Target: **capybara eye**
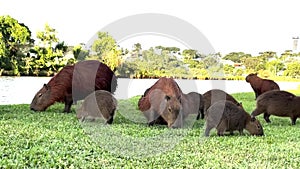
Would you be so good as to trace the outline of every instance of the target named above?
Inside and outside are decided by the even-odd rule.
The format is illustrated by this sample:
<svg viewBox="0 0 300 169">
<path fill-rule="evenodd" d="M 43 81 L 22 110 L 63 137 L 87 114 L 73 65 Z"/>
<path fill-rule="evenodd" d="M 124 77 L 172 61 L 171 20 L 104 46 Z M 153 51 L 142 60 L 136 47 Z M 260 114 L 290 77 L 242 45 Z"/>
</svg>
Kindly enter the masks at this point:
<svg viewBox="0 0 300 169">
<path fill-rule="evenodd" d="M 261 128 L 260 125 L 257 125 L 257 128 L 260 129 Z"/>
<path fill-rule="evenodd" d="M 40 97 L 44 94 L 40 93 L 39 92 L 38 97 Z"/>
<path fill-rule="evenodd" d="M 168 111 L 171 112 L 172 111 L 170 106 L 169 108 L 168 106 Z"/>
</svg>

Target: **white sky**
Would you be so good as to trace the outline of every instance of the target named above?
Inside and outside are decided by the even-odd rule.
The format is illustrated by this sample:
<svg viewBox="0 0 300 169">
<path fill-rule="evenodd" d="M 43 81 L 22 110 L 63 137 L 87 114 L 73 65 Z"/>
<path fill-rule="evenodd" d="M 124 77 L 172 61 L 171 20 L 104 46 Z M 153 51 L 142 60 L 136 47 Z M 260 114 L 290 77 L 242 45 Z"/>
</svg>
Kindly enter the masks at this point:
<svg viewBox="0 0 300 169">
<path fill-rule="evenodd" d="M 292 49 L 292 36 L 300 36 L 300 8 L 299 1 L 295 0 L 192 0 L 135 0 L 108 0 L 104 1 L 96 0 L 53 0 L 49 1 L 41 0 L 0 0 L 0 15 L 9 15 L 28 26 L 35 36 L 36 30 L 43 30 L 45 22 L 57 30 L 59 39 L 64 41 L 69 45 L 74 45 L 82 42 L 85 43 L 98 31 L 107 25 L 121 18 L 137 14 L 150 13 L 160 13 L 175 16 L 188 22 L 200 30 L 212 44 L 216 52 L 223 54 L 236 51 L 241 51 L 255 55 L 262 51 L 272 50 L 280 53 L 287 49 Z M 143 49 L 147 49 L 148 46 L 167 45 L 165 40 L 149 40 L 149 37 L 144 39 L 139 39 Z M 134 43 L 132 39 L 130 43 Z M 130 44 L 127 47 L 134 45 Z"/>
</svg>

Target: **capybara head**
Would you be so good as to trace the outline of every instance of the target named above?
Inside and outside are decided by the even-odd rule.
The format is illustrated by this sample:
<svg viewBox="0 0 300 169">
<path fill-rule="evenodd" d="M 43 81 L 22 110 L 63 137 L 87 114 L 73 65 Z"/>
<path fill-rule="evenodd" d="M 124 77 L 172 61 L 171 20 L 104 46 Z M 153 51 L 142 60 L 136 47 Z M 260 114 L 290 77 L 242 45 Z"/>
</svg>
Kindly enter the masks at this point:
<svg viewBox="0 0 300 169">
<path fill-rule="evenodd" d="M 257 77 L 257 73 L 250 73 L 250 74 L 246 76 L 246 82 L 250 82 L 251 80 L 251 78 Z"/>
<path fill-rule="evenodd" d="M 44 84 L 44 86 L 38 91 L 34 97 L 30 106 L 30 109 L 36 111 L 45 111 L 50 104 L 51 106 L 50 94 L 51 96 L 51 87 L 46 84 Z"/>
<path fill-rule="evenodd" d="M 245 129 L 252 135 L 260 136 L 264 135 L 263 128 L 259 121 L 256 118 L 252 117 L 251 116 L 250 121 L 249 119 L 246 123 Z"/>
<path fill-rule="evenodd" d="M 168 127 L 175 128 L 181 127 L 182 123 L 180 116 L 181 106 L 182 108 L 180 98 L 181 97 L 177 98 L 172 96 L 165 96 L 164 103 L 164 108 L 161 113 L 161 115 L 166 122 L 168 123 Z"/>
</svg>

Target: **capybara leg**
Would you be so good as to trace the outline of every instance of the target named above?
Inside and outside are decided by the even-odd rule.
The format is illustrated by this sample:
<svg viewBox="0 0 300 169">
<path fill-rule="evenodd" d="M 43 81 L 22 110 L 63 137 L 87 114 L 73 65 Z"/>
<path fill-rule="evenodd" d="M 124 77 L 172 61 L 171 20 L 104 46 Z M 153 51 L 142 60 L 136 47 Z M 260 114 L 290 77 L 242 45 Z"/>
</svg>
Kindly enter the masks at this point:
<svg viewBox="0 0 300 169">
<path fill-rule="evenodd" d="M 199 120 L 200 118 L 200 112 L 199 112 L 196 118 L 196 120 Z"/>
<path fill-rule="evenodd" d="M 270 114 L 266 113 L 264 113 L 264 118 L 267 123 L 271 123 L 270 118 L 269 120 Z"/>
<path fill-rule="evenodd" d="M 113 116 L 112 116 L 105 122 L 108 124 L 112 124 L 113 122 Z"/>
<path fill-rule="evenodd" d="M 296 123 L 297 117 L 291 117 L 292 125 L 295 125 Z"/>
<path fill-rule="evenodd" d="M 65 103 L 65 105 L 64 112 L 69 113 L 71 108 L 72 103 L 70 104 Z"/>
<path fill-rule="evenodd" d="M 203 119 L 204 119 L 204 110 L 202 110 L 204 109 L 200 110 L 200 116 L 201 114 L 200 118 Z"/>
<path fill-rule="evenodd" d="M 240 135 L 244 135 L 243 130 L 244 129 L 239 129 L 239 133 Z"/>
<path fill-rule="evenodd" d="M 228 123 L 227 120 L 222 120 L 219 124 L 217 128 L 217 132 L 218 136 L 223 136 L 225 131 L 226 131 Z"/>
<path fill-rule="evenodd" d="M 201 119 L 204 119 L 204 109 L 201 109 L 201 111 L 200 109 L 196 118 L 198 121 L 201 117 Z"/>
<path fill-rule="evenodd" d="M 73 103 L 73 101 L 72 96 L 67 96 L 65 99 L 65 105 L 64 112 L 65 112 L 69 113 L 72 105 Z"/>
<path fill-rule="evenodd" d="M 208 137 L 210 132 L 210 131 L 214 126 L 208 124 L 206 125 L 205 136 Z"/>
</svg>

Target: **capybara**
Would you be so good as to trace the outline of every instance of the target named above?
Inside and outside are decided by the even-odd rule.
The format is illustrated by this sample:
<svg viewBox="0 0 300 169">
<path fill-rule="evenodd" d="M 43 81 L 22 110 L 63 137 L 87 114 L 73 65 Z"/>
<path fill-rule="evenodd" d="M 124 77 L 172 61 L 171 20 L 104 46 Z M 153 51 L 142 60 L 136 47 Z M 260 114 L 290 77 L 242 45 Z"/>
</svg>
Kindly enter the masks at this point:
<svg viewBox="0 0 300 169">
<path fill-rule="evenodd" d="M 116 77 L 111 69 L 106 65 L 98 61 L 94 60 L 88 60 L 86 61 L 80 61 L 73 65 L 67 65 L 59 72 L 55 76 L 51 78 L 48 84 L 44 84 L 43 86 L 35 95 L 30 106 L 31 109 L 35 111 L 44 111 L 50 106 L 56 102 L 64 102 L 65 104 L 64 112 L 70 112 L 70 110 L 72 103 L 85 98 L 89 94 L 97 90 L 104 90 L 109 91 L 113 93 L 116 89 L 117 85 L 117 81 Z"/>
<path fill-rule="evenodd" d="M 150 107 L 148 110 L 144 111 L 143 112 L 146 118 L 147 118 L 148 124 L 152 125 L 155 124 L 166 124 L 171 128 L 179 128 L 183 127 L 186 117 L 190 114 L 195 114 L 195 115 L 199 114 L 200 109 L 203 109 L 200 104 L 201 95 L 199 93 L 195 92 L 191 92 L 187 94 L 183 94 L 178 98 L 171 96 L 166 95 L 165 93 L 158 89 L 153 89 L 149 95 Z"/>
<path fill-rule="evenodd" d="M 206 125 L 205 136 L 209 136 L 210 130 L 214 128 L 215 128 L 217 129 L 217 133 L 219 136 L 223 136 L 225 131 L 229 131 L 231 135 L 232 135 L 235 130 L 238 130 L 240 134 L 243 134 L 243 130 L 245 129 L 252 135 L 263 135 L 263 129 L 260 123 L 257 119 L 253 118 L 243 109 L 232 102 L 227 100 L 220 100 L 211 105 L 209 109 L 206 111 L 208 111 L 206 119 Z"/>
<path fill-rule="evenodd" d="M 263 93 L 267 91 L 274 90 L 280 90 L 279 85 L 275 82 L 272 80 L 267 79 L 263 79 L 257 76 L 257 73 L 250 73 L 246 78 L 246 82 L 250 83 L 251 86 L 254 91 L 255 95 L 255 99 L 256 98 Z"/>
<path fill-rule="evenodd" d="M 242 103 L 237 101 L 233 96 L 229 94 L 222 90 L 218 89 L 213 89 L 208 91 L 203 94 L 204 106 L 203 105 L 204 111 L 202 111 L 206 114 L 207 109 L 214 103 L 221 100 L 227 100 L 232 102 L 238 106 L 240 106 L 242 109 Z"/>
<path fill-rule="evenodd" d="M 86 119 L 96 120 L 94 119 L 98 118 L 103 118 L 105 119 L 107 124 L 112 124 L 116 108 L 117 108 L 117 101 L 114 96 L 110 92 L 103 90 L 95 90 L 97 91 L 93 92 L 86 97 L 81 105 L 77 110 L 77 118 L 82 120 L 83 121 Z"/>
<path fill-rule="evenodd" d="M 148 115 L 146 115 L 145 114 L 145 112 L 153 112 L 149 110 L 151 106 L 150 99 L 150 95 L 152 91 L 157 89 L 158 90 L 164 94 L 160 96 L 157 96 L 159 98 L 163 98 L 164 95 L 168 97 L 172 103 L 177 103 L 178 100 L 178 102 L 181 100 L 179 100 L 182 94 L 182 92 L 175 80 L 171 78 L 161 77 L 159 80 L 144 92 L 144 95 L 142 95 L 138 102 L 138 107 L 140 111 L 142 111 L 147 118 Z M 150 125 L 155 124 L 165 124 L 168 123 L 159 116 L 157 118 L 157 119 L 150 118 L 150 120 L 155 120 L 153 121 L 148 121 L 149 126 Z M 156 118 L 156 116 L 154 115 L 149 115 L 150 116 L 152 117 L 152 116 Z M 160 104 L 159 102 L 155 105 L 159 105 Z M 172 105 L 171 107 L 175 106 L 176 108 L 176 105 Z M 152 96 L 155 97 L 157 97 L 156 96 Z M 166 100 L 167 99 L 163 100 L 166 101 Z M 177 100 L 177 101 L 174 100 L 178 99 Z"/>
<path fill-rule="evenodd" d="M 256 109 L 251 113 L 252 117 L 254 117 L 263 113 L 264 113 L 264 117 L 265 121 L 269 123 L 271 122 L 269 118 L 271 114 L 272 115 L 283 117 L 290 117 L 291 119 L 292 125 L 295 125 L 296 123 L 297 118 L 300 117 L 300 97 L 293 94 L 289 92 L 280 90 L 272 90 L 274 91 L 269 91 L 264 93 L 257 98 L 256 103 Z"/>
<path fill-rule="evenodd" d="M 163 124 L 167 123 L 168 127 L 177 128 L 178 122 L 176 124 L 175 122 L 181 111 L 182 107 L 180 102 L 180 98 L 177 98 L 173 96 L 169 96 L 165 94 L 165 93 L 158 89 L 155 89 L 151 91 L 148 96 L 150 104 L 151 105 L 149 109 L 145 111 L 143 111 L 143 113 L 147 119 L 149 125 L 158 124 Z"/>
</svg>

